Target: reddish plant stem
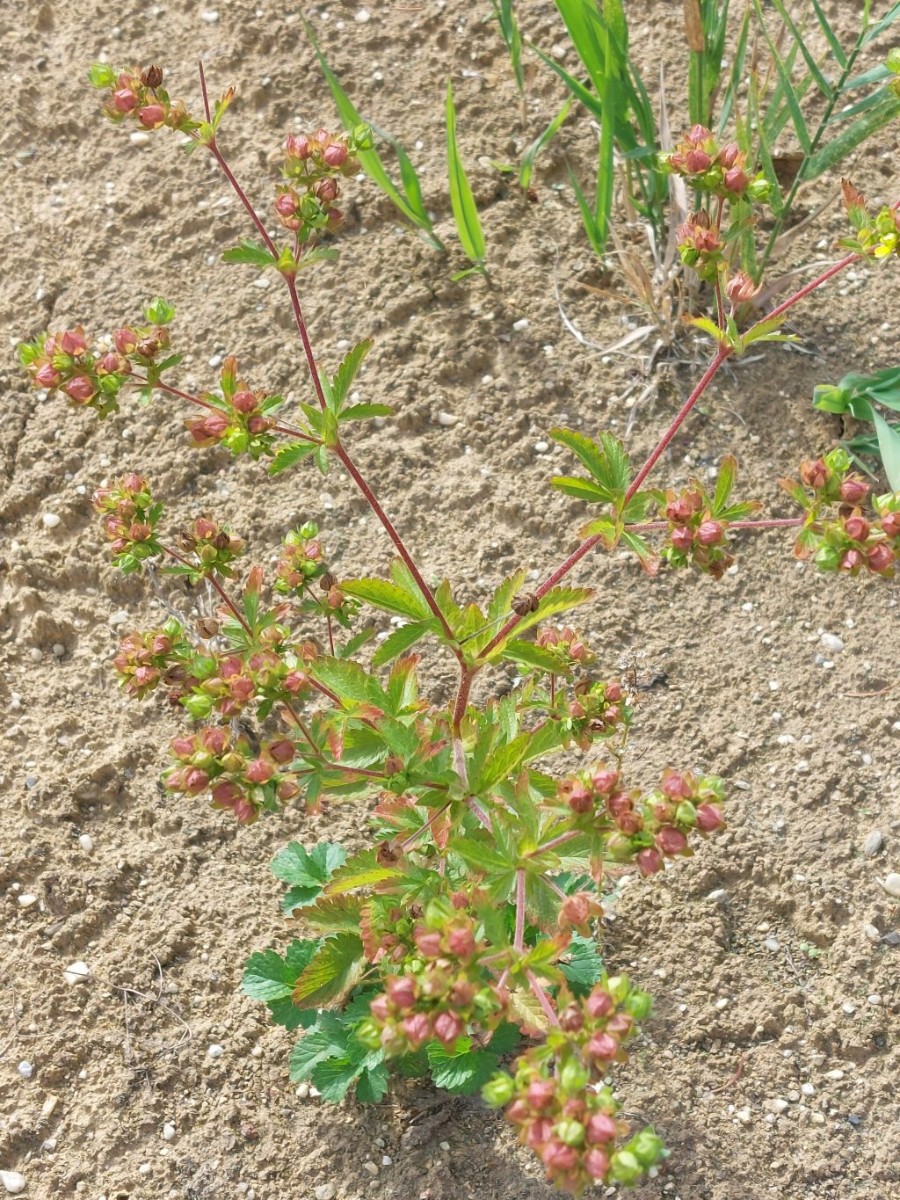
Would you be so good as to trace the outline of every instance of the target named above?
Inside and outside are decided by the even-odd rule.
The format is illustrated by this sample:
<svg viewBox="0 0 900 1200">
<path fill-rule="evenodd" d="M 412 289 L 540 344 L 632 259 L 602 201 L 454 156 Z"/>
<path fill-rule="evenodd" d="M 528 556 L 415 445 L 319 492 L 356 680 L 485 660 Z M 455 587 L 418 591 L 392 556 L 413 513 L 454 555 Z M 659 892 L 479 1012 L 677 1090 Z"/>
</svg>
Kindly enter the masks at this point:
<svg viewBox="0 0 900 1200">
<path fill-rule="evenodd" d="M 212 574 L 206 574 L 205 576 L 248 635 L 252 635 L 252 631 L 241 613 L 231 598 Z M 192 570 L 198 570 L 195 566 L 171 548 L 161 545 L 162 550 L 176 561 Z"/>
<path fill-rule="evenodd" d="M 715 291 L 717 307 L 717 323 L 720 330 L 724 330 L 726 326 L 723 299 L 720 275 L 717 272 L 715 283 Z M 720 230 L 723 210 L 724 206 L 724 197 L 719 195 L 715 222 L 717 231 Z"/>
<path fill-rule="evenodd" d="M 533 993 L 538 1000 L 545 1014 L 553 1025 L 558 1026 L 559 1022 L 557 1015 L 545 991 L 531 970 L 526 969 L 525 974 Z"/>
<path fill-rule="evenodd" d="M 333 658 L 335 654 L 335 645 L 333 631 L 333 620 L 329 613 L 327 617 L 327 628 L 330 651 Z"/>
<path fill-rule="evenodd" d="M 160 381 L 153 384 L 144 377 L 129 376 L 126 382 L 138 385 L 149 385 L 175 397 L 188 401 L 196 405 L 217 413 L 222 413 L 221 409 L 215 405 L 198 397 L 182 391 Z M 321 440 L 312 436 L 301 430 L 288 425 L 276 424 L 271 427 L 273 431 L 280 433 L 316 444 L 321 444 Z"/>
<path fill-rule="evenodd" d="M 483 808 L 473 798 L 469 798 L 467 802 L 470 810 L 476 817 L 481 825 L 488 831 L 491 832 L 491 825 L 489 817 Z"/>
<path fill-rule="evenodd" d="M 575 830 L 569 830 L 546 843 L 538 847 L 527 856 L 532 857 L 552 850 L 578 836 L 579 831 Z"/>
<path fill-rule="evenodd" d="M 315 750 L 316 746 L 310 732 L 291 703 L 285 700 L 283 704 L 287 710 L 297 727 L 311 748 Z"/>
<path fill-rule="evenodd" d="M 516 874 L 515 928 L 514 937 L 514 949 L 520 953 L 524 953 L 524 939 L 526 896 L 526 875 L 524 869 L 520 868 Z"/>
<path fill-rule="evenodd" d="M 409 849 L 433 824 L 450 806 L 453 801 L 448 801 L 434 812 L 425 823 L 406 838 L 400 845 L 401 852 Z"/>
<path fill-rule="evenodd" d="M 854 252 L 849 254 L 835 264 L 773 309 L 764 317 L 753 325 L 751 330 L 763 323 L 778 317 L 841 271 L 863 256 Z"/>
</svg>

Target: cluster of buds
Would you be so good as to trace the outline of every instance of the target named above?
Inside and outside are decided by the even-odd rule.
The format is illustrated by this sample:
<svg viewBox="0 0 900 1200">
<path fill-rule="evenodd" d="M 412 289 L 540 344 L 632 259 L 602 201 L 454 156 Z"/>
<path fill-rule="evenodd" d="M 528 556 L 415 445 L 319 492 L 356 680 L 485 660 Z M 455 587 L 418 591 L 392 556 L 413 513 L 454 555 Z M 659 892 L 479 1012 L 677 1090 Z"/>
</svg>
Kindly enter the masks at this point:
<svg viewBox="0 0 900 1200">
<path fill-rule="evenodd" d="M 154 530 L 163 512 L 163 503 L 153 501 L 148 482 L 140 475 L 130 471 L 113 485 L 100 487 L 92 494 L 92 506 L 102 516 L 101 525 L 107 538 L 111 541 L 115 564 L 126 572 L 137 570 L 143 561 L 162 552 Z"/>
<path fill-rule="evenodd" d="M 93 408 L 102 419 L 118 409 L 118 394 L 137 366 L 143 369 L 151 379 L 157 378 L 161 370 L 178 360 L 172 357 L 161 363 L 158 355 L 169 348 L 169 334 L 165 326 L 174 313 L 172 307 L 158 298 L 145 307 L 145 315 L 149 323 L 138 327 L 117 329 L 109 341 L 95 346 L 82 326 L 56 333 L 43 333 L 34 341 L 19 344 L 19 358 L 29 371 L 32 385 L 36 388 L 59 391 L 76 406 Z M 147 384 L 147 379 L 135 379 L 139 383 Z"/>
<path fill-rule="evenodd" d="M 171 672 L 185 662 L 190 662 L 193 652 L 192 644 L 184 638 L 182 624 L 174 618 L 169 618 L 162 627 L 142 633 L 138 632 L 129 633 L 121 642 L 112 664 L 120 677 L 123 688 L 131 697 L 142 699 L 155 690 L 161 682 L 171 682 Z M 180 677 L 187 675 L 185 669 L 181 666 Z"/>
<path fill-rule="evenodd" d="M 486 951 L 486 943 L 478 938 L 475 918 L 440 901 L 431 901 L 427 907 L 424 921 L 413 928 L 414 954 L 405 958 L 403 974 L 386 975 L 385 990 L 371 1002 L 370 1017 L 357 1029 L 356 1036 L 366 1045 L 382 1049 L 391 1057 L 413 1052 L 434 1038 L 450 1047 L 472 1027 L 491 1031 L 501 1023 L 507 1011 L 509 997 L 505 989 L 489 979 L 478 960 Z"/>
<path fill-rule="evenodd" d="M 349 627 L 351 617 L 359 610 L 359 602 L 344 593 L 337 578 L 328 568 L 317 524 L 311 521 L 287 534 L 282 544 L 282 552 L 276 568 L 276 577 L 273 587 L 276 592 L 299 599 L 302 612 L 336 619 L 343 627 Z M 319 595 L 313 593 L 312 584 L 317 584 Z"/>
<path fill-rule="evenodd" d="M 144 69 L 134 67 L 118 70 L 103 64 L 95 64 L 88 75 L 93 85 L 110 93 L 102 113 L 117 124 L 130 119 L 147 131 L 165 127 L 191 134 L 198 128 L 198 123 L 191 119 L 182 102 L 172 102 L 163 87 L 163 72 L 160 67 L 152 65 Z"/>
<path fill-rule="evenodd" d="M 799 480 L 782 480 L 782 487 L 806 510 L 806 520 L 794 546 L 795 557 L 804 559 L 812 557 L 819 569 L 856 576 L 862 571 L 889 577 L 893 575 L 900 552 L 900 492 L 871 498 L 871 511 L 866 515 L 862 506 L 869 500 L 870 486 L 858 476 L 847 473 L 851 458 L 841 447 L 820 458 L 801 463 Z"/>
<path fill-rule="evenodd" d="M 842 186 L 844 205 L 856 235 L 852 238 L 842 240 L 842 245 L 862 255 L 879 259 L 885 259 L 900 254 L 900 213 L 896 208 L 885 205 L 875 214 L 869 211 L 865 195 L 847 180 L 842 180 Z"/>
<path fill-rule="evenodd" d="M 643 796 L 640 789 L 624 790 L 617 769 L 601 767 L 560 782 L 553 805 L 565 807 L 574 819 L 575 827 L 603 835 L 607 855 L 620 863 L 634 861 L 643 875 L 653 874 L 662 869 L 665 858 L 691 854 L 688 838 L 692 831 L 709 834 L 722 827 L 724 820 L 720 806 L 724 792 L 722 780 L 714 776 L 698 776 L 666 769 L 660 787 Z"/>
<path fill-rule="evenodd" d="M 536 644 L 551 654 L 559 663 L 559 674 L 569 675 L 574 668 L 585 666 L 595 661 L 595 656 L 582 638 L 570 626 L 560 629 L 549 626 L 543 626 L 537 631 Z"/>
<path fill-rule="evenodd" d="M 195 519 L 188 530 L 176 535 L 175 541 L 180 550 L 195 556 L 196 564 L 182 564 L 169 569 L 172 573 L 189 575 L 191 582 L 197 582 L 204 577 L 216 573 L 228 578 L 233 577 L 234 571 L 231 565 L 234 560 L 243 554 L 245 546 L 244 540 L 228 531 L 209 516 L 204 515 Z"/>
<path fill-rule="evenodd" d="M 721 232 L 713 222 L 706 210 L 700 210 L 690 214 L 688 218 L 677 230 L 677 242 L 680 258 L 684 264 L 694 269 L 699 277 L 708 282 L 715 282 L 725 267 L 724 249 L 725 245 Z"/>
<path fill-rule="evenodd" d="M 301 790 L 296 781 L 284 769 L 295 757 L 294 744 L 286 738 L 271 741 L 254 754 L 246 737 L 233 738 L 225 726 L 209 726 L 194 734 L 176 737 L 169 746 L 178 765 L 164 773 L 166 787 L 173 792 L 194 796 L 210 790 L 213 808 L 232 811 L 240 824 L 249 824 L 256 820 L 261 809 L 274 810 L 298 796 Z"/>
<path fill-rule="evenodd" d="M 693 189 L 706 192 L 727 199 L 746 199 L 764 203 L 771 195 L 771 187 L 762 172 L 751 178 L 747 171 L 746 157 L 734 141 L 721 146 L 711 131 L 701 124 L 695 124 L 680 144 L 671 152 L 661 154 L 659 160 L 662 171 L 682 176 Z"/>
<path fill-rule="evenodd" d="M 599 1183 L 634 1184 L 666 1155 L 661 1139 L 648 1128 L 621 1145 L 628 1132 L 627 1125 L 615 1118 L 618 1106 L 610 1088 L 595 1085 L 607 1072 L 611 1062 L 627 1059 L 623 1044 L 650 1012 L 651 997 L 632 987 L 625 975 L 601 981 L 582 1001 L 562 995 L 558 1027 L 548 1034 L 546 1043 L 525 1053 L 514 1062 L 515 1074 L 498 1073 L 483 1088 L 482 1096 L 492 1107 L 505 1107 L 507 1119 L 518 1129 L 520 1141 L 538 1154 L 545 1166 L 549 1180 L 578 1195 L 587 1187 Z"/>
<path fill-rule="evenodd" d="M 285 228 L 295 233 L 301 243 L 306 242 L 315 231 L 334 230 L 342 222 L 343 214 L 335 205 L 340 196 L 339 179 L 358 172 L 359 164 L 354 155 L 372 144 L 369 128 L 362 126 L 349 134 L 333 135 L 327 130 L 319 129 L 309 135 L 293 134 L 287 137 L 284 147 L 285 156 L 283 170 L 287 183 L 279 186 L 275 206 L 278 219 Z"/>
<path fill-rule="evenodd" d="M 721 577 L 734 560 L 728 551 L 726 536 L 727 523 L 712 517 L 706 495 L 697 486 L 690 486 L 677 493 L 668 490 L 660 514 L 670 525 L 666 547 L 662 556 L 674 567 L 693 565 L 717 579 Z"/>
<path fill-rule="evenodd" d="M 204 416 L 184 420 L 195 447 L 205 447 L 220 444 L 225 446 L 235 455 L 248 452 L 255 461 L 264 454 L 271 453 L 274 439 L 271 431 L 275 423 L 271 415 L 284 404 L 282 396 L 268 396 L 263 392 L 251 392 L 244 381 L 237 377 L 238 365 L 234 356 L 224 359 L 220 379 L 222 397 L 209 393 L 201 398 L 209 408 Z"/>
<path fill-rule="evenodd" d="M 625 732 L 630 724 L 633 711 L 627 700 L 626 692 L 622 683 L 617 681 L 593 682 L 582 680 L 575 684 L 571 697 L 562 696 L 558 698 L 553 714 L 561 721 L 564 746 L 575 744 L 586 751 L 598 737 L 609 739 Z"/>
<path fill-rule="evenodd" d="M 229 653 L 204 657 L 192 664 L 194 676 L 191 692 L 180 701 L 194 719 L 206 719 L 213 711 L 226 718 L 237 717 L 252 705 L 292 702 L 302 698 L 309 689 L 309 677 L 304 668 L 315 649 L 311 643 L 289 648 L 283 644 L 290 634 L 286 627 L 274 624 L 261 631 L 261 640 L 277 648 L 258 648 L 245 655 Z"/>
</svg>

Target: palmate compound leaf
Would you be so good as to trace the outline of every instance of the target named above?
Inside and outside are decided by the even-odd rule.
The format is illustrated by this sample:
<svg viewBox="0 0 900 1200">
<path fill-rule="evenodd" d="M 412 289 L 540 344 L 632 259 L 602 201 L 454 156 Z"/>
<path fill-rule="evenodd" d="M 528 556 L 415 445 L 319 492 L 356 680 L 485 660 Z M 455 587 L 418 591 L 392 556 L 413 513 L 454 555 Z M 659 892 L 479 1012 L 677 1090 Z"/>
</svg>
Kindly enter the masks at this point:
<svg viewBox="0 0 900 1200">
<path fill-rule="evenodd" d="M 276 877 L 291 886 L 282 902 L 284 911 L 289 915 L 296 909 L 312 904 L 321 894 L 333 872 L 346 861 L 346 852 L 342 846 L 329 843 L 321 843 L 308 852 L 303 846 L 293 841 L 270 862 L 270 869 Z"/>
<path fill-rule="evenodd" d="M 586 499 L 601 499 L 611 503 L 620 500 L 629 486 L 631 470 L 629 460 L 620 441 L 607 432 L 601 432 L 596 441 L 577 431 L 561 428 L 550 430 L 550 436 L 573 452 L 587 469 L 599 493 L 596 497 L 589 495 L 581 496 Z"/>
<path fill-rule="evenodd" d="M 487 1049 L 473 1048 L 471 1039 L 463 1036 L 451 1047 L 447 1047 L 436 1041 L 427 1046 L 427 1055 L 433 1082 L 438 1087 L 457 1095 L 469 1095 L 479 1090 L 496 1069 L 499 1063 L 499 1056 Z"/>
<path fill-rule="evenodd" d="M 242 981 L 242 990 L 251 998 L 268 1002 L 290 997 L 297 980 L 312 960 L 321 944 L 320 940 L 297 940 L 290 943 L 284 957 L 271 949 L 251 955 L 246 964 Z"/>
</svg>

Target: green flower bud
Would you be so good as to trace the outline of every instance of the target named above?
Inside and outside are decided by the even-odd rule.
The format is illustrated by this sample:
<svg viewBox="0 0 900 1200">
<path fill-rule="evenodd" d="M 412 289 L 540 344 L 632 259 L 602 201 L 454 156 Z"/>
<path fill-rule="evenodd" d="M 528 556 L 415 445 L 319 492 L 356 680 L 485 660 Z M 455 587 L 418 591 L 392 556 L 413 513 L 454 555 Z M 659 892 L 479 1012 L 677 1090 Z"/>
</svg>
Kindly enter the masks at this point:
<svg viewBox="0 0 900 1200">
<path fill-rule="evenodd" d="M 630 982 L 626 974 L 610 977 L 605 986 L 617 1004 L 621 1004 L 627 997 L 631 989 Z"/>
<path fill-rule="evenodd" d="M 689 801 L 682 801 L 677 807 L 675 813 L 676 822 L 681 825 L 685 825 L 691 827 L 695 826 L 697 822 L 697 814 L 695 806 Z"/>
<path fill-rule="evenodd" d="M 563 1067 L 560 1073 L 560 1082 L 563 1089 L 568 1092 L 581 1092 L 586 1088 L 590 1080 L 590 1074 L 586 1067 L 576 1059 L 570 1058 Z"/>
<path fill-rule="evenodd" d="M 371 1018 L 365 1018 L 353 1031 L 354 1038 L 364 1046 L 371 1050 L 378 1050 L 381 1046 L 381 1030 L 375 1021 Z"/>
<path fill-rule="evenodd" d="M 633 1152 L 628 1149 L 624 1149 L 615 1153 L 611 1159 L 610 1172 L 610 1180 L 628 1185 L 637 1183 L 644 1174 L 644 1168 L 639 1160 Z"/>
<path fill-rule="evenodd" d="M 485 1102 L 492 1107 L 502 1107 L 509 1103 L 516 1091 L 516 1085 L 512 1077 L 504 1073 L 497 1073 L 483 1086 L 481 1094 Z"/>
<path fill-rule="evenodd" d="M 300 527 L 299 534 L 301 538 L 308 540 L 317 536 L 319 531 L 318 526 L 314 521 L 307 521 Z"/>
<path fill-rule="evenodd" d="M 647 1168 L 654 1166 L 665 1156 L 665 1148 L 662 1139 L 649 1128 L 642 1131 L 633 1138 L 623 1150 L 631 1152 L 641 1165 Z"/>
<path fill-rule="evenodd" d="M 194 719 L 204 719 L 211 713 L 213 706 L 213 702 L 210 697 L 198 694 L 194 694 L 182 699 L 182 705 Z"/>
<path fill-rule="evenodd" d="M 894 47 L 889 52 L 885 61 L 885 65 L 890 72 L 894 74 L 900 74 L 900 47 Z"/>
<path fill-rule="evenodd" d="M 773 189 L 769 182 L 761 175 L 749 183 L 746 190 L 746 196 L 752 201 L 763 203 L 767 202 L 771 198 Z"/>
<path fill-rule="evenodd" d="M 648 994 L 638 990 L 633 990 L 624 1002 L 624 1010 L 637 1021 L 643 1021 L 649 1016 L 653 1005 L 653 998 Z"/>
<path fill-rule="evenodd" d="M 585 1132 L 585 1127 L 578 1121 L 566 1118 L 554 1126 L 554 1134 L 566 1145 L 572 1147 L 579 1147 L 584 1144 Z"/>
</svg>

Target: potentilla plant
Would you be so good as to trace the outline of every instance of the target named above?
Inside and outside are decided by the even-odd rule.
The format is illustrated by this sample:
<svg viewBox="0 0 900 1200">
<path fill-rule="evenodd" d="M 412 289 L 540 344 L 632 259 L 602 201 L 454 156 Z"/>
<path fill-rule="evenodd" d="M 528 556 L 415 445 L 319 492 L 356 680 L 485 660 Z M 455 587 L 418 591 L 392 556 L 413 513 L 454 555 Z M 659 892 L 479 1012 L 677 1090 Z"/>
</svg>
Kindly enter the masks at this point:
<svg viewBox="0 0 900 1200">
<path fill-rule="evenodd" d="M 854 239 L 847 255 L 759 321 L 740 323 L 756 285 L 721 253 L 731 202 L 765 198 L 735 149 L 695 126 L 665 166 L 684 175 L 701 202 L 681 233 L 682 253 L 714 289 L 718 319 L 697 321 L 716 341 L 710 364 L 645 461 L 635 470 L 617 438 L 558 428 L 552 435 L 575 455 L 585 473 L 554 478 L 553 486 L 598 508 L 578 546 L 532 593 L 524 589 L 524 570 L 499 581 L 485 606 L 458 597 L 447 581 L 431 587 L 353 459 L 348 443 L 353 422 L 390 413 L 388 405 L 352 403 L 350 386 L 372 343 L 362 339 L 329 375 L 315 359 L 296 284 L 301 270 L 334 257 L 341 187 L 370 136 L 366 129 L 289 134 L 272 208 L 286 235 L 276 243 L 232 172 L 216 139 L 232 91 L 210 106 L 202 73 L 203 117 L 170 100 L 159 67 L 118 71 L 102 65 L 91 72 L 112 121 L 175 130 L 212 155 L 247 212 L 259 240 L 225 251 L 225 260 L 277 272 L 285 285 L 308 367 L 310 398 L 289 414 L 284 399 L 254 387 L 233 356 L 225 359 L 216 385 L 191 395 L 171 381 L 180 356 L 170 347 L 171 306 L 158 298 L 105 344 L 80 327 L 42 335 L 20 348 L 33 384 L 107 417 L 127 393 L 172 397 L 192 406 L 186 436 L 198 448 L 217 445 L 267 461 L 273 475 L 304 463 L 323 472 L 338 464 L 348 472 L 397 551 L 389 578 L 338 578 L 314 520 L 287 532 L 275 570 L 244 566 L 243 539 L 209 515 L 172 529 L 147 479 L 134 472 L 99 487 L 92 498 L 117 566 L 130 573 L 157 563 L 213 598 L 200 617 L 127 634 L 113 663 L 124 690 L 137 700 L 160 695 L 192 721 L 172 742 L 165 784 L 172 797 L 204 797 L 245 825 L 291 804 L 313 809 L 334 798 L 351 797 L 370 811 L 371 846 L 352 855 L 340 844 L 290 842 L 271 865 L 287 888 L 283 906 L 309 935 L 249 958 L 243 985 L 287 1030 L 304 1030 L 289 1059 L 292 1080 L 311 1080 L 326 1100 L 380 1101 L 393 1070 L 459 1094 L 481 1090 L 539 1157 L 552 1181 L 576 1195 L 592 1184 L 635 1183 L 668 1153 L 652 1128 L 633 1133 L 619 1116 L 611 1075 L 649 1014 L 652 1000 L 623 974 L 606 972 L 597 949 L 607 879 L 629 869 L 653 876 L 724 825 L 725 783 L 677 765 L 644 782 L 633 780 L 625 755 L 633 701 L 629 681 L 604 675 L 596 648 L 560 617 L 591 600 L 591 591 L 567 579 L 593 549 L 629 548 L 646 571 L 690 566 L 718 579 L 731 563 L 736 534 L 781 526 L 796 533 L 796 553 L 838 573 L 889 577 L 900 551 L 900 493 L 873 497 L 841 449 L 804 463 L 786 489 L 801 511 L 794 517 L 759 518 L 756 503 L 734 500 L 735 459 L 725 458 L 712 491 L 696 480 L 679 490 L 647 486 L 648 476 L 725 361 L 761 341 L 781 340 L 786 311 L 853 262 L 896 255 L 898 224 L 892 208 L 871 217 L 859 201 L 852 205 Z M 427 638 L 447 650 L 459 667 L 456 694 L 448 705 L 429 698 L 412 648 Z M 502 662 L 518 668 L 518 687 L 471 703 L 472 683 Z M 402 621 L 376 648 L 365 616 L 374 610 Z M 581 750 L 585 767 L 572 775 L 553 770 L 555 755 Z"/>
</svg>

